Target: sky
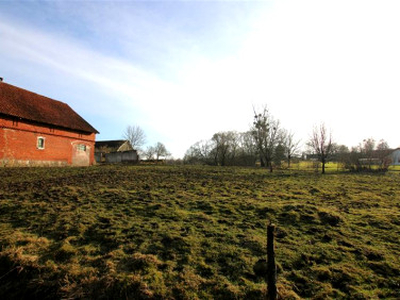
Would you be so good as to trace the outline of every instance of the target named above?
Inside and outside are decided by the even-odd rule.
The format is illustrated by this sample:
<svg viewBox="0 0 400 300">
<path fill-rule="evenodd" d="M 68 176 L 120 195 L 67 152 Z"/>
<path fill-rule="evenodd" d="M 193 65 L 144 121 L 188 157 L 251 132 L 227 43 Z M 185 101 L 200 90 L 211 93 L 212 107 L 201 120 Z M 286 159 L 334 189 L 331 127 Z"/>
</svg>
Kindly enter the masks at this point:
<svg viewBox="0 0 400 300">
<path fill-rule="evenodd" d="M 197 141 L 210 139 L 214 133 L 232 130 L 242 132 L 249 130 L 253 117 L 253 107 L 259 108 L 266 105 L 272 115 L 304 145 L 310 137 L 314 126 L 324 123 L 331 131 L 335 142 L 355 147 L 365 138 L 385 139 L 392 148 L 400 147 L 400 131 L 397 127 L 400 102 L 400 1 L 352 1 L 303 1 L 299 0 L 263 1 L 39 1 L 0 1 L 0 76 L 8 83 L 66 103 L 98 130 L 97 140 L 121 139 L 128 124 L 139 126 L 146 132 L 147 142 L 144 148 L 159 142 L 163 143 L 175 158 L 182 158 L 189 147 Z"/>
</svg>

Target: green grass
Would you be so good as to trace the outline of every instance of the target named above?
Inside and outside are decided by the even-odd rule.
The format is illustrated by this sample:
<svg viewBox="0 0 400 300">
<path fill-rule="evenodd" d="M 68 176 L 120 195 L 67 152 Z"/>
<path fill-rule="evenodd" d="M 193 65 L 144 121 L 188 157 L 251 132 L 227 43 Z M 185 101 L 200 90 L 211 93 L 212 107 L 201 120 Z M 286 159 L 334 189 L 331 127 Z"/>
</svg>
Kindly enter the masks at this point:
<svg viewBox="0 0 400 300">
<path fill-rule="evenodd" d="M 394 171 L 399 172 L 400 170 L 400 165 L 395 165 L 397 166 L 391 166 L 389 167 L 389 171 Z"/>
<path fill-rule="evenodd" d="M 140 299 L 261 299 L 266 291 L 265 281 L 252 270 L 258 260 L 266 258 L 266 228 L 269 221 L 277 225 L 276 250 L 278 266 L 278 292 L 282 298 L 336 299 L 340 298 L 357 299 L 400 298 L 400 175 L 397 171 L 386 174 L 352 174 L 329 172 L 324 176 L 305 170 L 278 171 L 271 174 L 266 170 L 249 168 L 186 167 L 161 166 L 99 166 L 87 168 L 56 168 L 0 169 L 0 299 L 36 298 L 41 299 L 67 298 Z"/>
</svg>

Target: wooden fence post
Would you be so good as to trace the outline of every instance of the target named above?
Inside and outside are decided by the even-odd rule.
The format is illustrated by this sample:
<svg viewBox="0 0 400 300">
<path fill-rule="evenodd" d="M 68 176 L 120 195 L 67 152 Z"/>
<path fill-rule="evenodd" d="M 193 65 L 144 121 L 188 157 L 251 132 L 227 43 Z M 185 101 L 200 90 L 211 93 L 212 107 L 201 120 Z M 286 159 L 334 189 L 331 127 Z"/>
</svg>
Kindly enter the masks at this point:
<svg viewBox="0 0 400 300">
<path fill-rule="evenodd" d="M 274 248 L 274 237 L 275 225 L 271 224 L 267 226 L 267 286 L 268 290 L 267 297 L 268 300 L 276 300 L 277 298 L 277 294 L 276 281 L 277 277 L 276 272 L 275 253 Z"/>
</svg>

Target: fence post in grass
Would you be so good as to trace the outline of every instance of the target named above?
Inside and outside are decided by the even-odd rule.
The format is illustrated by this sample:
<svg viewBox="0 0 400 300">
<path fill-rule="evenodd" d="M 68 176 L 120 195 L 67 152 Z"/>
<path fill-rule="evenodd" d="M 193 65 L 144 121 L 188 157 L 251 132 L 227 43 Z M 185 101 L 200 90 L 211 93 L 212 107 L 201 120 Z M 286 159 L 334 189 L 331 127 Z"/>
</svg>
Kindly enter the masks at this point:
<svg viewBox="0 0 400 300">
<path fill-rule="evenodd" d="M 269 300 L 276 300 L 277 298 L 276 277 L 277 279 L 276 270 L 275 256 L 274 247 L 274 237 L 275 225 L 273 224 L 269 224 L 267 228 L 267 291 L 268 289 L 267 298 Z"/>
</svg>

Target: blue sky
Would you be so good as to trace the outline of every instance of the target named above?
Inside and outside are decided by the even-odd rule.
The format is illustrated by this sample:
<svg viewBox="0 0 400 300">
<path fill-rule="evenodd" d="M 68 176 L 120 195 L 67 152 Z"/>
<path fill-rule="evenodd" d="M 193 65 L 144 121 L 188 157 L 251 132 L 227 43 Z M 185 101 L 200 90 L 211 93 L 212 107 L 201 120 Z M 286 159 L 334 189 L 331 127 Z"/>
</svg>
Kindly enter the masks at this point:
<svg viewBox="0 0 400 300">
<path fill-rule="evenodd" d="M 0 1 L 0 75 L 6 82 L 67 103 L 101 132 L 97 140 L 120 139 L 127 125 L 139 125 L 145 130 L 149 146 L 159 141 L 165 144 L 175 157 L 182 157 L 187 149 L 198 140 L 208 139 L 216 132 L 229 130 L 246 131 L 252 121 L 252 107 L 266 104 L 274 116 L 281 120 L 281 124 L 305 143 L 314 125 L 324 122 L 332 131 L 336 142 L 354 146 L 366 138 L 386 139 L 391 147 L 400 147 L 400 135 L 396 125 L 400 108 L 400 1 L 284 1 L 9 1 Z"/>
</svg>

